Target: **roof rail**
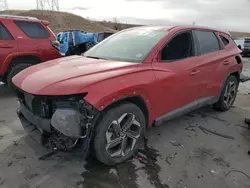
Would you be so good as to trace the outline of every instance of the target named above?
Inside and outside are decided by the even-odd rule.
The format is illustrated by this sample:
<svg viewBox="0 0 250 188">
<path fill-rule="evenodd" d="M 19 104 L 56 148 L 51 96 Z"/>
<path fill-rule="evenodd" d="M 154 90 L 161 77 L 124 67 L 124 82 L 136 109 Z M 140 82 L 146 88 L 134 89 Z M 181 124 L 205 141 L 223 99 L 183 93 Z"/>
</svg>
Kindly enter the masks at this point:
<svg viewBox="0 0 250 188">
<path fill-rule="evenodd" d="M 34 17 L 24 16 L 10 15 L 0 14 L 0 18 L 10 18 L 23 19 L 34 20 L 38 20 L 38 18 Z"/>
</svg>

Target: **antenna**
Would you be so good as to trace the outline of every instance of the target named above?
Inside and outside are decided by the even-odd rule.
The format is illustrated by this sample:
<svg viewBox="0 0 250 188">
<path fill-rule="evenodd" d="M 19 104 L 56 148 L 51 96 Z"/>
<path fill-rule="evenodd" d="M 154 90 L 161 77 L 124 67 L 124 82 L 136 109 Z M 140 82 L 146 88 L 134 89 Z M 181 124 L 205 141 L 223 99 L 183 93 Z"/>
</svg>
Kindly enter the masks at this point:
<svg viewBox="0 0 250 188">
<path fill-rule="evenodd" d="M 37 9 L 40 10 L 48 10 L 59 11 L 59 0 L 37 0 Z"/>
<path fill-rule="evenodd" d="M 8 8 L 7 0 L 0 0 L 0 10 L 7 10 Z"/>
</svg>

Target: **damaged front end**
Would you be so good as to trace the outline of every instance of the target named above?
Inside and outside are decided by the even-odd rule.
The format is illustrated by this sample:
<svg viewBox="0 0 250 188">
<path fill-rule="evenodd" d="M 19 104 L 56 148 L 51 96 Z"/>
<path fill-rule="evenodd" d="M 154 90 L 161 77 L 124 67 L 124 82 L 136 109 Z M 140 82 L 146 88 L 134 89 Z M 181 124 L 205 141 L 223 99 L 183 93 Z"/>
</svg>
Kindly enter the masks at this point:
<svg viewBox="0 0 250 188">
<path fill-rule="evenodd" d="M 92 136 L 93 129 L 99 116 L 99 112 L 91 105 L 84 100 L 84 98 L 88 93 L 74 95 L 60 96 L 44 96 L 32 95 L 22 91 L 18 90 L 17 93 L 20 105 L 20 109 L 18 110 L 18 114 L 22 123 L 24 127 L 27 126 L 27 123 L 36 127 L 40 131 L 41 135 L 41 143 L 52 150 L 71 151 L 76 145 L 80 141 L 82 147 L 82 151 L 87 154 Z"/>
</svg>

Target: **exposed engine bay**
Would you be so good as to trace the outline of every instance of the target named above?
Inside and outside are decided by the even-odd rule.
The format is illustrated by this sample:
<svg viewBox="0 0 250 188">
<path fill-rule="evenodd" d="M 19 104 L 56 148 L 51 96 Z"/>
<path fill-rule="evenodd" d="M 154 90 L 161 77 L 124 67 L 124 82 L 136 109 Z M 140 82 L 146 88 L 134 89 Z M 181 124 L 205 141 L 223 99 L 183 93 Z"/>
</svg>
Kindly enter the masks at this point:
<svg viewBox="0 0 250 188">
<path fill-rule="evenodd" d="M 81 147 L 83 152 L 87 154 L 91 140 L 94 126 L 99 116 L 99 112 L 91 105 L 87 103 L 84 99 L 87 93 L 74 95 L 62 96 L 38 96 L 29 94 L 20 90 L 16 90 L 20 105 L 20 109 L 18 110 L 18 114 L 20 118 L 25 118 L 27 122 L 35 126 L 41 133 L 41 143 L 51 150 L 70 151 L 75 147 L 78 142 L 81 142 Z"/>
</svg>

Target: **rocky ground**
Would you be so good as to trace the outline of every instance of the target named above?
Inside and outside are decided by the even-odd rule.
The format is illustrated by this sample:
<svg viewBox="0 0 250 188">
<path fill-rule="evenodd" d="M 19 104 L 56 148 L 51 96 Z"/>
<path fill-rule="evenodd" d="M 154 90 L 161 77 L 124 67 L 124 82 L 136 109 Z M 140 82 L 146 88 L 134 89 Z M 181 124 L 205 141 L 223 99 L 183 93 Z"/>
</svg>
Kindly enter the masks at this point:
<svg viewBox="0 0 250 188">
<path fill-rule="evenodd" d="M 11 92 L 5 86 L 0 84 L 0 188 L 82 188 L 133 188 L 137 187 L 150 188 L 201 188 L 199 187 L 208 188 L 214 187 L 225 188 L 245 188 L 250 187 L 250 157 L 247 152 L 250 148 L 250 131 L 244 123 L 244 118 L 250 115 L 250 81 L 240 84 L 238 96 L 234 106 L 230 111 L 223 113 L 217 112 L 210 108 L 204 108 L 192 113 L 178 118 L 158 127 L 151 128 L 148 133 L 148 139 L 144 149 L 133 159 L 115 167 L 109 167 L 101 164 L 90 156 L 85 162 L 78 153 L 58 153 L 44 160 L 39 160 L 39 158 L 48 152 L 45 148 L 35 141 L 23 130 L 17 117 L 15 111 L 17 107 L 17 101 Z M 245 58 L 243 74 L 250 75 L 250 61 Z M 205 128 L 216 133 L 215 134 L 204 130 Z M 29 134 L 33 134 L 32 129 Z"/>
</svg>

